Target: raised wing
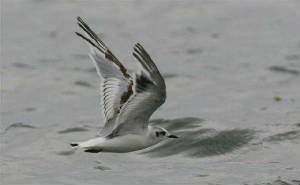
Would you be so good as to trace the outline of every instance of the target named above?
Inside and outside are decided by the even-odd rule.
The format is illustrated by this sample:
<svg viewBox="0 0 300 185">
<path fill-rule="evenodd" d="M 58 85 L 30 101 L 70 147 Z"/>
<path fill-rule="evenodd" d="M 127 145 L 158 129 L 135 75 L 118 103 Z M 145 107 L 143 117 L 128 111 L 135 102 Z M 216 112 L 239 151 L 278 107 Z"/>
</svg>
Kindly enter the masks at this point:
<svg viewBox="0 0 300 185">
<path fill-rule="evenodd" d="M 136 58 L 140 66 L 140 70 L 138 74 L 135 74 L 133 85 L 133 94 L 126 103 L 122 107 L 117 119 L 117 126 L 114 130 L 112 134 L 115 135 L 122 135 L 130 133 L 139 132 L 148 126 L 148 121 L 150 117 L 156 109 L 164 103 L 166 98 L 166 88 L 164 80 L 159 71 L 147 52 L 145 50 L 140 44 L 136 44 L 134 48 L 133 56 Z"/>
<path fill-rule="evenodd" d="M 116 119 L 122 107 L 129 98 L 133 93 L 132 88 L 133 84 L 133 80 L 127 72 L 127 70 L 108 48 L 94 32 L 90 28 L 80 17 L 77 18 L 79 27 L 85 32 L 85 36 L 77 32 L 75 32 L 78 36 L 84 39 L 90 46 L 90 58 L 95 62 L 97 71 L 101 79 L 101 88 L 100 86 L 102 105 L 102 112 L 104 116 L 105 125 L 104 126 L 100 133 L 101 136 L 105 136 L 111 134 L 112 130 L 116 127 Z"/>
</svg>

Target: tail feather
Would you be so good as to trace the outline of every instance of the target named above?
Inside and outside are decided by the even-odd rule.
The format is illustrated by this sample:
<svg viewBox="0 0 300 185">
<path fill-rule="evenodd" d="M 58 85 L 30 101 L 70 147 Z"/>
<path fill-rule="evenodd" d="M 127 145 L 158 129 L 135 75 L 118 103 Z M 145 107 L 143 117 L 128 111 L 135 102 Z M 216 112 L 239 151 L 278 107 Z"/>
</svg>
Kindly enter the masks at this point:
<svg viewBox="0 0 300 185">
<path fill-rule="evenodd" d="M 98 153 L 102 151 L 103 150 L 100 146 L 101 142 L 103 142 L 104 138 L 94 138 L 96 139 L 87 140 L 89 141 L 79 142 L 74 142 L 70 143 L 71 147 L 75 149 L 82 149 L 86 152 L 93 153 Z"/>
<path fill-rule="evenodd" d="M 102 149 L 96 147 L 88 146 L 90 147 L 84 146 L 82 146 L 78 143 L 71 143 L 69 144 L 73 147 L 72 148 L 78 149 L 79 148 L 83 148 L 84 150 L 84 152 L 93 153 L 98 153 L 102 151 Z"/>
</svg>

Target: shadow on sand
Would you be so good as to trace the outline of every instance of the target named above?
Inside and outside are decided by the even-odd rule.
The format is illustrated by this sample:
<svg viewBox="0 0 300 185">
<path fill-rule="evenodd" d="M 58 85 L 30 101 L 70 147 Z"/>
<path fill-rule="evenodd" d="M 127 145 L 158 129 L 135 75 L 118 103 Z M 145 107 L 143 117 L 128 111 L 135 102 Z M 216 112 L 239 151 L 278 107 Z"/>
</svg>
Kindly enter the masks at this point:
<svg viewBox="0 0 300 185">
<path fill-rule="evenodd" d="M 188 118 L 173 119 L 171 120 L 159 119 L 151 121 L 150 124 L 160 126 L 165 128 L 179 137 L 178 139 L 170 139 L 154 147 L 140 153 L 146 155 L 150 157 L 164 157 L 179 154 L 181 154 L 187 157 L 205 157 L 219 155 L 229 153 L 245 145 L 251 141 L 254 137 L 255 130 L 245 129 L 236 129 L 230 130 L 218 131 L 212 128 L 200 128 L 204 120 L 199 118 L 187 117 Z"/>
</svg>

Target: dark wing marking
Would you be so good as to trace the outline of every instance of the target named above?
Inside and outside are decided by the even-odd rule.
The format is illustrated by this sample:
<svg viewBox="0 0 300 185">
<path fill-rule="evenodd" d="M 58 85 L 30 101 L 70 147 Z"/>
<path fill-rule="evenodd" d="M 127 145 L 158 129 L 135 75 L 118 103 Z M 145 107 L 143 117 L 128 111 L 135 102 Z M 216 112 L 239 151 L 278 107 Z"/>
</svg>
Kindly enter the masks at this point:
<svg viewBox="0 0 300 185">
<path fill-rule="evenodd" d="M 165 102 L 166 96 L 166 88 L 164 80 L 153 61 L 145 50 L 140 44 L 136 44 L 134 48 L 133 57 L 134 55 L 140 65 L 140 73 L 136 74 L 133 83 L 133 89 L 134 93 L 129 99 L 122 107 L 120 113 L 117 118 L 117 123 L 116 127 L 113 132 L 113 134 L 122 135 L 136 132 L 140 132 L 147 127 L 149 119 L 155 110 Z"/>
<path fill-rule="evenodd" d="M 116 118 L 120 111 L 122 107 L 127 101 L 133 93 L 132 86 L 133 88 L 133 80 L 127 72 L 127 70 L 122 64 L 108 48 L 92 29 L 79 17 L 77 18 L 79 27 L 85 32 L 85 35 L 75 32 L 78 36 L 82 38 L 90 44 L 91 51 L 90 56 L 96 65 L 97 72 L 101 78 L 101 91 L 102 107 L 102 111 L 104 116 L 105 124 L 104 128 L 101 130 L 100 134 L 103 136 L 110 134 L 113 128 L 115 128 L 115 122 Z"/>
<path fill-rule="evenodd" d="M 79 27 L 83 29 L 89 36 L 92 39 L 97 43 L 97 45 L 94 43 L 89 39 L 81 34 L 77 32 L 75 32 L 78 36 L 89 42 L 90 44 L 96 48 L 105 55 L 105 58 L 114 63 L 119 67 L 123 74 L 126 78 L 130 78 L 130 76 L 127 72 L 127 70 L 122 64 L 108 48 L 104 43 L 90 27 L 79 17 L 77 17 L 77 19 Z"/>
</svg>

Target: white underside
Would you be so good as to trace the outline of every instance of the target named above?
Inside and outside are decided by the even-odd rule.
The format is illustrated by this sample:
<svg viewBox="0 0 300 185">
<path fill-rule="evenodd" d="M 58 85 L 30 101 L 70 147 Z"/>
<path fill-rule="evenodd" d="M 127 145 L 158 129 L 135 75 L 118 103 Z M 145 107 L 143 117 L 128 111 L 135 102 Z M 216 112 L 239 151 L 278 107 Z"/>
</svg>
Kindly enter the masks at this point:
<svg viewBox="0 0 300 185">
<path fill-rule="evenodd" d="M 128 134 L 128 135 L 111 138 L 112 139 L 100 137 L 83 142 L 78 143 L 78 148 L 88 149 L 92 149 L 101 150 L 101 152 L 115 152 L 117 153 L 130 152 L 143 149 L 151 146 L 158 143 L 161 140 L 155 140 L 146 136 L 147 135 L 142 135 Z"/>
</svg>

